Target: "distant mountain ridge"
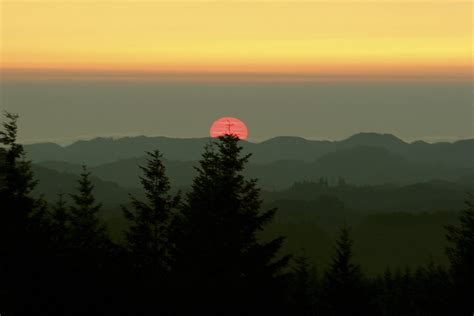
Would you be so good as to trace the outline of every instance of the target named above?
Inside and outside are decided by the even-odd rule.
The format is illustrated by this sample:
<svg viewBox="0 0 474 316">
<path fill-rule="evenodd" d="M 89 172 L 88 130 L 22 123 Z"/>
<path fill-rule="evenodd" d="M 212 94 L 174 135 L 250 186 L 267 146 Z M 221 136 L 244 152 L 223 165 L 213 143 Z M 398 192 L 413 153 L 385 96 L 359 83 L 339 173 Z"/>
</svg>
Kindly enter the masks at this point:
<svg viewBox="0 0 474 316">
<path fill-rule="evenodd" d="M 250 163 L 245 171 L 246 176 L 259 179 L 259 184 L 262 188 L 279 190 L 290 186 L 297 181 L 308 180 L 317 180 L 321 177 L 325 177 L 334 183 L 340 176 L 353 184 L 381 184 L 390 183 L 407 184 L 436 179 L 455 181 L 466 175 L 474 175 L 474 169 L 448 167 L 430 163 L 413 162 L 384 148 L 367 146 L 356 146 L 327 153 L 313 161 L 291 160 L 282 160 L 265 163 Z M 139 187 L 140 165 L 146 165 L 146 156 L 141 156 L 90 167 L 92 174 L 106 181 L 114 182 L 124 187 Z M 196 173 L 194 167 L 198 166 L 198 161 L 181 161 L 164 159 L 165 166 L 172 185 L 178 187 L 189 186 Z M 79 174 L 81 170 L 81 165 L 58 161 L 37 162 L 38 165 L 61 172 Z"/>
<path fill-rule="evenodd" d="M 269 163 L 284 160 L 296 160 L 310 162 L 315 160 L 328 153 L 360 146 L 378 147 L 383 148 L 412 162 L 436 164 L 454 168 L 471 168 L 474 164 L 474 139 L 461 140 L 451 143 L 441 142 L 432 144 L 419 141 L 408 143 L 390 134 L 366 133 L 359 133 L 340 141 L 328 141 L 308 140 L 298 137 L 277 137 L 258 143 L 242 142 L 245 152 L 254 154 L 250 160 L 254 163 Z M 144 153 L 158 148 L 167 160 L 188 161 L 195 161 L 199 159 L 205 145 L 209 142 L 211 138 L 182 138 L 178 139 L 163 137 L 153 137 L 140 136 L 115 139 L 109 138 L 97 138 L 87 141 L 79 141 L 64 147 L 51 143 L 24 145 L 29 158 L 36 162 L 57 161 L 94 166 L 110 163 L 120 160 L 141 157 Z"/>
<path fill-rule="evenodd" d="M 464 179 L 460 178 L 456 181 L 441 180 L 412 182 L 404 185 L 377 184 L 355 185 L 350 181 L 337 182 L 331 181 L 327 183 L 325 178 L 310 180 L 296 181 L 297 178 L 285 179 L 286 175 L 301 167 L 301 165 L 291 165 L 292 161 L 282 162 L 275 165 L 262 166 L 269 169 L 247 171 L 250 176 L 260 176 L 260 183 L 264 183 L 262 196 L 267 203 L 277 203 L 279 207 L 284 206 L 286 200 L 296 207 L 295 212 L 303 205 L 294 201 L 300 201 L 312 209 L 314 201 L 326 200 L 320 212 L 326 212 L 327 216 L 332 217 L 333 207 L 341 208 L 341 202 L 351 210 L 365 212 L 394 212 L 399 211 L 420 212 L 434 210 L 454 210 L 461 209 L 467 192 L 471 192 L 474 188 L 474 175 Z M 121 205 L 130 203 L 129 193 L 139 198 L 143 198 L 143 191 L 138 185 L 139 170 L 137 165 L 140 161 L 133 159 L 126 161 L 128 166 L 121 163 L 108 165 L 92 169 L 92 180 L 96 197 L 104 206 L 104 216 L 114 216 L 109 211 L 115 210 Z M 34 192 L 37 196 L 43 195 L 48 201 L 56 201 L 58 193 L 65 193 L 68 200 L 68 194 L 77 191 L 78 173 L 56 171 L 42 165 L 33 165 L 34 177 L 40 181 Z M 188 169 L 184 171 L 181 164 L 173 165 L 177 162 L 165 162 L 169 174 L 173 181 L 173 192 L 183 188 L 185 193 L 192 178 L 192 163 L 184 161 Z M 272 179 L 270 175 L 276 174 L 275 169 L 284 167 L 288 162 L 290 166 L 281 177 Z M 175 176 L 177 172 L 181 172 L 181 178 Z M 299 176 L 308 170 L 298 171 Z M 326 203 L 334 201 L 335 205 Z"/>
<path fill-rule="evenodd" d="M 281 160 L 268 163 L 251 163 L 245 172 L 250 177 L 256 177 L 264 190 L 263 198 L 267 201 L 310 201 L 308 205 L 321 198 L 337 198 L 352 209 L 366 212 L 393 211 L 426 211 L 435 209 L 444 210 L 461 208 L 466 192 L 472 192 L 474 185 L 474 168 L 454 168 L 444 167 L 434 164 L 412 162 L 401 156 L 381 147 L 367 146 L 348 147 L 327 153 L 313 161 L 291 160 Z M 145 165 L 146 155 L 141 157 L 119 160 L 114 162 L 91 167 L 96 194 L 99 201 L 103 202 L 106 210 L 116 209 L 119 204 L 126 204 L 130 201 L 128 192 L 140 197 L 144 194 L 138 185 L 139 165 Z M 71 193 L 76 191 L 78 176 L 82 169 L 80 164 L 57 161 L 33 163 L 33 169 L 36 178 L 40 180 L 35 193 L 44 195 L 47 200 L 55 200 L 58 193 Z M 179 161 L 164 159 L 174 190 L 188 187 L 195 174 L 196 161 Z M 378 200 L 374 207 L 363 201 L 373 201 Z M 0 159 L 5 154 L 0 148 Z M 347 180 L 340 182 L 339 176 L 343 177 Z"/>
</svg>

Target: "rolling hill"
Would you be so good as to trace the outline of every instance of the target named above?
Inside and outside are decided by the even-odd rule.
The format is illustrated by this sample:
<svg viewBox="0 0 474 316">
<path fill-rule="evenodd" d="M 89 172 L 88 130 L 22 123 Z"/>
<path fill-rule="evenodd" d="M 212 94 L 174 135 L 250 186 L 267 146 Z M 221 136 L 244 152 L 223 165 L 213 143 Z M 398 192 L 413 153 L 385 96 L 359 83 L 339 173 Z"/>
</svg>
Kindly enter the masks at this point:
<svg viewBox="0 0 474 316">
<path fill-rule="evenodd" d="M 297 137 L 277 137 L 260 143 L 242 142 L 245 152 L 253 154 L 251 162 L 256 163 L 266 163 L 284 160 L 297 160 L 310 162 L 328 153 L 360 146 L 377 147 L 385 149 L 410 161 L 415 162 L 435 164 L 447 167 L 464 168 L 472 168 L 474 164 L 474 139 L 462 140 L 451 143 L 437 143 L 431 144 L 421 141 L 407 143 L 390 134 L 360 133 L 340 141 L 326 141 L 308 140 Z M 33 144 L 24 146 L 28 155 L 34 162 L 49 161 L 61 161 L 79 164 L 85 163 L 90 166 L 95 166 L 120 160 L 143 156 L 146 151 L 158 149 L 163 152 L 166 159 L 182 161 L 195 161 L 199 159 L 205 144 L 209 142 L 210 138 L 177 139 L 162 137 L 127 137 L 118 139 L 106 138 L 97 138 L 87 141 L 79 141 L 64 147 L 50 143 Z"/>
<path fill-rule="evenodd" d="M 327 177 L 332 182 L 336 182 L 341 177 L 354 184 L 365 185 L 392 183 L 397 184 L 406 184 L 437 179 L 455 181 L 465 175 L 474 175 L 474 169 L 450 167 L 433 163 L 423 163 L 411 161 L 382 147 L 356 146 L 327 153 L 312 161 L 294 160 L 281 160 L 264 163 L 251 163 L 245 171 L 246 175 L 253 178 L 258 178 L 261 187 L 268 190 L 280 190 L 286 188 L 299 181 L 306 180 L 316 180 L 322 177 Z M 90 167 L 90 171 L 96 176 L 104 180 L 115 182 L 124 187 L 135 187 L 139 186 L 140 165 L 146 164 L 146 156 L 137 157 L 124 159 Z M 165 159 L 164 163 L 173 186 L 181 187 L 190 185 L 195 174 L 194 167 L 198 165 L 198 161 L 182 161 Z M 82 167 L 78 164 L 61 161 L 43 161 L 36 164 L 58 171 L 78 174 Z"/>
</svg>

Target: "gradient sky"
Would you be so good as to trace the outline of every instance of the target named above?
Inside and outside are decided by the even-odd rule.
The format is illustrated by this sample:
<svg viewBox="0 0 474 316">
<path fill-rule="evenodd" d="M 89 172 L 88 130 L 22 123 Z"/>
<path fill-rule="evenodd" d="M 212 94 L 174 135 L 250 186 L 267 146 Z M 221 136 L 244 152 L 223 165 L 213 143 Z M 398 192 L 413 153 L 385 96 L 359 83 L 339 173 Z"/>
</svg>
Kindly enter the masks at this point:
<svg viewBox="0 0 474 316">
<path fill-rule="evenodd" d="M 409 76 L 466 78 L 471 72 L 472 32 L 472 5 L 471 1 L 318 1 L 295 2 L 271 1 L 256 2 L 244 1 L 116 1 L 2 1 L 2 68 L 39 69 L 84 72 L 96 77 L 108 72 L 132 73 L 134 77 L 140 77 L 143 72 L 164 72 L 195 73 L 220 72 L 315 74 L 322 76 Z M 23 72 L 22 76 L 46 76 L 45 72 Z"/>
<path fill-rule="evenodd" d="M 295 135 L 310 138 L 340 139 L 360 131 L 390 132 L 405 139 L 446 140 L 473 137 L 472 51 L 473 47 L 473 5 L 471 1 L 442 0 L 314 1 L 156 1 L 108 0 L 54 1 L 34 0 L 0 1 L 1 18 L 0 29 L 1 109 L 18 112 L 22 118 L 21 139 L 25 141 L 53 140 L 65 142 L 84 137 L 139 134 L 190 137 L 206 137 L 210 123 L 220 116 L 237 116 L 249 124 L 250 140 L 260 140 L 280 135 Z"/>
</svg>

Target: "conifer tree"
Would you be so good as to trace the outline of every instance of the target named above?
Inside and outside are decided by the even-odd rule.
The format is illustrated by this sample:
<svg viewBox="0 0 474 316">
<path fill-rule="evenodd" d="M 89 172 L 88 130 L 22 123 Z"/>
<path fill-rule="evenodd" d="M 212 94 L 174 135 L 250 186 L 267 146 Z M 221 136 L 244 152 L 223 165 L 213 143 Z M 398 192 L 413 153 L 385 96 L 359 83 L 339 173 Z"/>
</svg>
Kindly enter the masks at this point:
<svg viewBox="0 0 474 316">
<path fill-rule="evenodd" d="M 282 244 L 284 238 L 277 238 L 265 243 L 258 241 L 257 234 L 274 216 L 276 210 L 260 211 L 261 205 L 260 193 L 255 179 L 247 180 L 242 174 L 250 155 L 241 155 L 242 148 L 237 137 L 233 135 L 225 135 L 206 147 L 197 170 L 198 174 L 193 181 L 191 192 L 187 194 L 182 210 L 182 216 L 173 230 L 178 233 L 176 242 L 178 274 L 183 277 L 182 284 L 189 287 L 188 297 L 209 307 L 216 308 L 220 304 L 227 307 L 232 306 L 233 312 L 237 313 L 237 306 L 244 309 L 247 303 L 256 306 L 260 305 L 270 307 L 265 302 L 276 291 L 275 283 L 281 268 L 287 264 L 288 257 L 277 259 L 276 255 Z M 273 296 L 273 304 L 279 300 Z M 258 301 L 250 303 L 253 298 Z"/>
<path fill-rule="evenodd" d="M 338 239 L 336 243 L 336 252 L 329 267 L 324 276 L 322 290 L 322 307 L 328 315 L 366 315 L 368 310 L 368 299 L 366 296 L 366 290 L 362 273 L 359 265 L 353 262 L 353 252 L 352 250 L 353 242 L 350 236 L 350 229 L 345 223 L 340 230 Z"/>
<path fill-rule="evenodd" d="M 98 213 L 101 208 L 101 204 L 96 202 L 93 193 L 94 187 L 90 179 L 90 171 L 89 173 L 84 165 L 83 170 L 78 181 L 78 192 L 70 195 L 74 203 L 71 207 L 70 217 L 71 247 L 85 251 L 103 248 L 107 245 L 108 241 L 105 226 L 99 221 Z"/>
<path fill-rule="evenodd" d="M 292 310 L 296 315 L 317 315 L 317 300 L 316 302 L 317 296 L 318 280 L 315 268 L 310 265 L 306 256 L 295 257 L 295 267 L 293 268 L 292 289 L 292 303 L 294 307 Z"/>
<path fill-rule="evenodd" d="M 451 271 L 456 291 L 456 296 L 458 300 L 457 305 L 460 313 L 470 313 L 474 312 L 474 304 L 472 298 L 474 279 L 474 197 L 471 193 L 466 202 L 467 207 L 462 212 L 459 218 L 460 222 L 459 226 L 451 225 L 446 226 L 447 232 L 447 239 L 451 244 L 447 249 L 447 253 L 450 261 Z"/>
<path fill-rule="evenodd" d="M 163 311 L 168 310 L 169 298 L 169 272 L 171 264 L 171 257 L 170 224 L 179 202 L 179 194 L 173 197 L 170 193 L 170 182 L 165 173 L 165 168 L 162 162 L 162 154 L 158 150 L 148 153 L 148 160 L 146 166 L 140 166 L 143 173 L 140 180 L 145 193 L 145 202 L 131 196 L 133 209 L 123 208 L 124 214 L 130 225 L 125 234 L 126 247 L 129 257 L 129 262 L 132 269 L 134 278 L 128 282 L 133 286 L 134 290 L 131 294 L 135 303 L 134 311 L 138 314 L 155 314 L 157 309 Z"/>
<path fill-rule="evenodd" d="M 374 288 L 376 291 L 376 299 L 377 307 L 379 314 L 384 315 L 393 315 L 396 311 L 394 307 L 395 295 L 395 284 L 393 274 L 390 268 L 388 266 L 384 272 L 382 276 L 378 276 L 373 284 Z"/>
<path fill-rule="evenodd" d="M 2 124 L 3 130 L 0 131 L 0 198 L 1 202 L 0 215 L 0 251 L 18 251 L 24 255 L 30 251 L 35 252 L 41 251 L 48 248 L 49 223 L 47 215 L 47 203 L 41 198 L 33 198 L 32 193 L 38 182 L 35 180 L 30 161 L 26 159 L 26 154 L 21 144 L 17 143 L 17 125 L 18 115 L 6 112 L 4 114 L 6 120 Z"/>
<path fill-rule="evenodd" d="M 140 177 L 140 181 L 145 192 L 146 202 L 141 201 L 132 196 L 132 200 L 133 212 L 124 207 L 123 208 L 125 216 L 130 222 L 130 226 L 126 232 L 126 236 L 127 248 L 132 252 L 134 263 L 135 261 L 139 268 L 147 268 L 149 273 L 150 268 L 154 271 L 163 271 L 169 269 L 170 257 L 169 227 L 173 210 L 178 206 L 179 200 L 179 195 L 172 197 L 169 192 L 170 188 L 169 180 L 165 173 L 165 168 L 161 160 L 163 155 L 157 150 L 148 153 L 149 159 L 146 166 L 140 167 L 144 175 Z"/>
<path fill-rule="evenodd" d="M 32 222 L 31 218 L 37 205 L 38 201 L 31 197 L 31 193 L 36 185 L 31 168 L 31 164 L 25 157 L 25 153 L 22 145 L 17 143 L 17 125 L 18 115 L 6 112 L 4 114 L 6 120 L 3 124 L 3 129 L 0 133 L 1 156 L 2 165 L 0 165 L 2 177 L 0 184 L 0 199 L 2 202 L 2 207 L 0 211 L 0 241 L 2 244 L 1 249 L 25 249 L 27 241 L 32 239 L 28 237 L 30 230 L 36 230 L 30 226 L 40 224 Z"/>
<path fill-rule="evenodd" d="M 49 225 L 46 202 L 42 199 L 33 198 L 32 192 L 36 185 L 30 161 L 28 161 L 22 145 L 17 142 L 17 125 L 18 115 L 4 112 L 5 120 L 2 124 L 2 129 L 0 133 L 0 280 L 0 305 L 6 313 L 15 314 L 28 313 L 41 303 L 41 294 L 39 290 L 43 287 L 41 276 L 47 266 L 45 259 L 50 249 L 49 230 Z"/>
<path fill-rule="evenodd" d="M 419 314 L 436 315 L 447 315 L 451 313 L 453 303 L 451 295 L 452 295 L 452 286 L 448 272 L 444 267 L 435 264 L 432 258 L 431 258 L 426 266 L 419 266 L 413 278 L 415 289 L 414 293 L 416 306 Z"/>
<path fill-rule="evenodd" d="M 68 237 L 68 248 L 66 252 L 67 272 L 69 280 L 72 284 L 68 298 L 68 305 L 78 314 L 86 314 L 91 310 L 102 315 L 106 309 L 111 309 L 104 302 L 110 294 L 111 289 L 106 284 L 111 284 L 114 280 L 110 278 L 109 272 L 111 268 L 110 261 L 114 248 L 106 233 L 105 225 L 101 223 L 98 214 L 101 208 L 101 204 L 96 202 L 93 192 L 94 187 L 90 178 L 90 174 L 84 165 L 83 170 L 78 181 L 77 193 L 70 195 L 72 199 L 69 216 L 70 233 Z"/>
<path fill-rule="evenodd" d="M 64 199 L 64 194 L 60 193 L 56 202 L 52 207 L 51 214 L 51 223 L 54 241 L 57 248 L 65 248 L 68 246 L 69 238 L 69 230 L 70 226 L 69 219 L 69 214 L 66 202 Z"/>
</svg>

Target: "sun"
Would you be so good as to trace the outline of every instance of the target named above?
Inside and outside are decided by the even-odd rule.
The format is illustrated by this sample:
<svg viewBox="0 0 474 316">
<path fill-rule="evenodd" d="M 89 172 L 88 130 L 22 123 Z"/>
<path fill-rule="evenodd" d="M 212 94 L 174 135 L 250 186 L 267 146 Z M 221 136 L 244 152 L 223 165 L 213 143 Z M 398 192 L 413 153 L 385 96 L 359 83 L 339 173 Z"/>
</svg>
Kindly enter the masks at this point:
<svg viewBox="0 0 474 316">
<path fill-rule="evenodd" d="M 246 125 L 242 120 L 232 117 L 222 117 L 213 122 L 210 129 L 210 136 L 213 138 L 217 138 L 221 136 L 228 135 L 232 135 L 236 136 L 240 139 L 245 140 L 248 136 L 248 129 Z"/>
</svg>

